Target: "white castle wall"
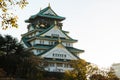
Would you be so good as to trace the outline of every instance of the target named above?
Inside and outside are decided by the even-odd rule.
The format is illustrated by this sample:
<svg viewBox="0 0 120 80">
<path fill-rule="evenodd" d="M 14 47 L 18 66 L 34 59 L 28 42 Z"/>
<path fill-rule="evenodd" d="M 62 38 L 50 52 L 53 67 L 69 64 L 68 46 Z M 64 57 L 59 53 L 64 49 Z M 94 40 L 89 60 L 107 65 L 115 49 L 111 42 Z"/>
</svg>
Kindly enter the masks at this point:
<svg viewBox="0 0 120 80">
<path fill-rule="evenodd" d="M 29 43 L 33 46 L 35 44 L 41 44 L 50 45 L 54 45 L 55 43 L 55 41 L 42 40 L 37 39 L 32 41 Z M 62 43 L 63 45 L 67 47 L 73 47 L 73 43 L 63 42 Z"/>
<path fill-rule="evenodd" d="M 59 37 L 68 38 L 63 32 L 62 33 L 57 26 L 54 27 L 50 30 L 41 36 L 49 36 L 58 35 Z"/>
</svg>

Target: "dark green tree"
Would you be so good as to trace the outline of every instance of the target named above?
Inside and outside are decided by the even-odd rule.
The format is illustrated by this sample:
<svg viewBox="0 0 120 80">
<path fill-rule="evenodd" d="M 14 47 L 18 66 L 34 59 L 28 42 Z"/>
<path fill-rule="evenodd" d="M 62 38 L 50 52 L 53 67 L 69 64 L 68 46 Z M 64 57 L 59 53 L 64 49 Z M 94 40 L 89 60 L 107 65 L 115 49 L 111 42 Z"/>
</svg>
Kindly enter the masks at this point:
<svg viewBox="0 0 120 80">
<path fill-rule="evenodd" d="M 4 36 L 0 35 L 0 51 L 1 49 L 0 54 L 1 52 L 0 59 L 0 68 L 4 69 L 6 73 L 7 76 L 17 77 L 29 79 L 29 80 L 34 79 L 41 77 L 42 77 L 42 73 L 44 70 L 42 66 L 41 68 L 41 65 L 43 61 L 43 60 L 39 58 L 31 52 L 25 49 L 24 48 L 17 40 L 18 39 L 11 37 L 13 36 L 8 35 Z"/>
</svg>

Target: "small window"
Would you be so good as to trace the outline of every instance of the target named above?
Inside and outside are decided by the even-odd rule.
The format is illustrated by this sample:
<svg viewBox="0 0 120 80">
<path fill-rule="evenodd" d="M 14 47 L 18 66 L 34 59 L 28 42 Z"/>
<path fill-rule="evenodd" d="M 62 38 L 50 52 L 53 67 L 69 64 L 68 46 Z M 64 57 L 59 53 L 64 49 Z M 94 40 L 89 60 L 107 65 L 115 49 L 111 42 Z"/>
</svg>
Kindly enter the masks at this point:
<svg viewBox="0 0 120 80">
<path fill-rule="evenodd" d="M 56 43 L 53 41 L 49 41 L 49 45 L 54 45 Z"/>
<path fill-rule="evenodd" d="M 64 64 L 64 67 L 69 68 L 71 68 L 71 65 L 69 64 Z"/>
<path fill-rule="evenodd" d="M 54 57 L 54 54 L 53 55 Z"/>
<path fill-rule="evenodd" d="M 70 47 L 70 43 L 66 43 L 66 46 Z"/>
<path fill-rule="evenodd" d="M 68 65 L 69 64 L 64 64 L 64 68 L 65 66 L 67 69 Z"/>
<path fill-rule="evenodd" d="M 49 66 L 54 67 L 54 63 L 50 63 Z"/>
<path fill-rule="evenodd" d="M 44 44 L 44 40 L 40 40 L 40 44 Z"/>
<path fill-rule="evenodd" d="M 66 55 L 63 56 L 66 57 Z"/>
<path fill-rule="evenodd" d="M 43 50 L 37 50 L 37 54 L 38 52 L 39 54 L 43 52 Z"/>
</svg>

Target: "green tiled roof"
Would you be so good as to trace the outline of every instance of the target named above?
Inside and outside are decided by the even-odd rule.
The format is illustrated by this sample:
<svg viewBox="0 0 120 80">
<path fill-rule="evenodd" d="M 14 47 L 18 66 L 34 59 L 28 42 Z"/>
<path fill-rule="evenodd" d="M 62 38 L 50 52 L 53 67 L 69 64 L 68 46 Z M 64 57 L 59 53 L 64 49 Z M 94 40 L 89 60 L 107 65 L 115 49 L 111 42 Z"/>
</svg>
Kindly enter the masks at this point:
<svg viewBox="0 0 120 80">
<path fill-rule="evenodd" d="M 51 45 L 47 45 L 37 44 L 32 47 L 43 49 L 48 49 L 52 46 Z"/>
<path fill-rule="evenodd" d="M 52 37 L 51 39 L 51 36 L 47 36 L 43 37 L 44 36 L 40 36 L 38 37 L 33 37 L 27 40 L 27 41 L 31 41 L 35 39 L 40 39 L 52 41 L 58 41 L 58 38 L 56 37 Z M 61 38 L 60 37 L 61 41 L 68 42 L 77 42 L 77 40 L 71 39 L 67 39 Z"/>
<path fill-rule="evenodd" d="M 50 18 L 54 19 L 63 20 L 66 18 L 64 17 L 59 16 L 50 8 L 52 7 L 48 7 L 44 8 L 44 9 L 39 11 L 36 15 L 33 15 L 27 20 L 24 22 L 28 22 L 32 19 L 35 19 L 37 17 L 43 17 Z M 48 10 L 50 9 L 55 15 L 49 14 L 44 14 L 44 12 L 46 12 Z"/>
<path fill-rule="evenodd" d="M 81 50 L 73 47 L 66 47 L 70 52 L 77 53 L 83 53 L 84 51 L 85 50 Z"/>
<path fill-rule="evenodd" d="M 22 37 L 22 40 L 27 47 L 31 47 L 31 45 L 27 42 L 28 38 L 24 37 Z"/>
<path fill-rule="evenodd" d="M 42 53 L 38 54 L 38 56 L 40 56 L 46 53 L 52 49 L 59 44 L 56 44 L 52 46 L 47 50 Z"/>
<path fill-rule="evenodd" d="M 65 33 L 70 33 L 67 31 L 61 30 Z"/>
</svg>

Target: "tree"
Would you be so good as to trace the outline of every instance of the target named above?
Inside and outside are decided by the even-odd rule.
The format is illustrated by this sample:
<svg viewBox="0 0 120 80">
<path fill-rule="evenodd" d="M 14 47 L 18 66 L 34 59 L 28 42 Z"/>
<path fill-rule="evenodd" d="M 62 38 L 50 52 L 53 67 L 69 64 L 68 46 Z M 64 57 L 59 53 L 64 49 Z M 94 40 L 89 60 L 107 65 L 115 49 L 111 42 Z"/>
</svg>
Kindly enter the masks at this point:
<svg viewBox="0 0 120 80">
<path fill-rule="evenodd" d="M 108 80 L 120 80 L 116 75 L 114 69 L 110 68 L 111 69 L 107 72 L 108 78 Z"/>
<path fill-rule="evenodd" d="M 84 60 L 81 59 L 79 60 L 72 61 L 70 62 L 73 68 L 73 70 L 71 71 L 66 71 L 65 74 L 64 80 L 88 80 L 86 79 L 93 80 L 112 80 L 112 78 L 113 78 L 111 75 L 111 77 L 107 74 L 112 72 L 107 72 L 109 71 L 99 69 L 97 66 L 91 63 L 89 63 Z M 117 78 L 114 78 L 113 80 L 117 80 Z"/>
<path fill-rule="evenodd" d="M 17 77 L 29 79 L 29 80 L 36 79 L 36 80 L 42 78 L 42 71 L 44 71 L 43 67 L 41 66 L 43 61 L 38 57 L 31 52 L 25 49 L 24 48 L 17 40 L 18 39 L 11 37 L 13 36 L 7 35 L 3 37 L 1 34 L 0 36 L 0 49 L 2 53 L 0 56 L 0 68 L 4 69 L 4 72 L 5 70 L 7 76 Z"/>
<path fill-rule="evenodd" d="M 90 80 L 108 80 L 106 76 L 99 74 L 93 74 L 90 78 Z"/>
<path fill-rule="evenodd" d="M 63 80 L 87 80 L 86 73 L 87 75 L 86 71 L 87 73 L 87 67 L 88 63 L 84 60 L 80 59 L 81 60 L 74 60 L 70 62 L 70 63 L 73 68 L 73 70 L 71 71 L 66 71 L 65 74 L 65 79 Z"/>
<path fill-rule="evenodd" d="M 97 73 L 92 74 L 89 78 L 91 80 L 120 80 L 115 74 L 114 70 L 113 69 L 105 70 L 98 69 L 96 72 Z"/>
<path fill-rule="evenodd" d="M 9 27 L 16 27 L 17 28 L 18 27 L 17 22 L 18 17 L 14 14 L 13 13 L 14 10 L 16 6 L 20 6 L 18 7 L 23 8 L 29 3 L 25 0 L 0 0 L 0 10 L 1 14 L 0 15 L 1 27 L 5 30 Z M 12 10 L 12 11 L 11 12 L 11 10 Z"/>
</svg>

